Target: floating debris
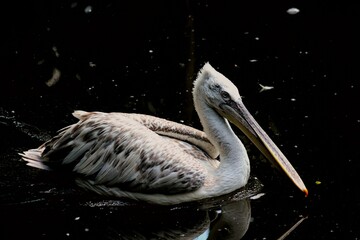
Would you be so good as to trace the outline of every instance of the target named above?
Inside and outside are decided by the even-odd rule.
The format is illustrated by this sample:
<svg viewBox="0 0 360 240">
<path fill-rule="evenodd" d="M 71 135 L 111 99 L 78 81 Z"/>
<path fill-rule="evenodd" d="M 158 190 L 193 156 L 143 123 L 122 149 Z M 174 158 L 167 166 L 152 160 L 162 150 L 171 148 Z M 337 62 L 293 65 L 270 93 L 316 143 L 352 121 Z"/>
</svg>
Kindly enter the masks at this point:
<svg viewBox="0 0 360 240">
<path fill-rule="evenodd" d="M 87 15 L 88 14 L 92 13 L 93 9 L 93 7 L 89 5 L 86 7 L 85 7 L 84 11 Z"/>
<path fill-rule="evenodd" d="M 56 46 L 54 46 L 53 45 L 52 50 L 57 58 L 59 58 L 60 55 Z"/>
<path fill-rule="evenodd" d="M 289 236 L 303 221 L 307 219 L 307 217 L 303 217 L 299 220 L 297 221 L 299 222 L 297 222 L 287 231 L 280 237 L 279 236 L 278 240 L 282 240 Z"/>
<path fill-rule="evenodd" d="M 266 194 L 264 193 L 260 193 L 258 194 L 257 194 L 253 196 L 250 197 L 251 200 L 255 200 L 260 198 Z"/>
<path fill-rule="evenodd" d="M 42 59 L 38 61 L 37 64 L 38 65 L 42 65 L 45 61 L 46 60 Z"/>
<path fill-rule="evenodd" d="M 321 183 L 321 181 L 315 181 L 316 186 L 317 185 L 320 185 Z"/>
<path fill-rule="evenodd" d="M 272 86 L 266 86 L 259 83 L 259 85 L 261 88 L 259 92 L 261 93 L 262 92 L 274 89 L 274 87 Z"/>
<path fill-rule="evenodd" d="M 249 62 L 253 63 L 259 61 L 256 59 L 250 59 Z"/>
<path fill-rule="evenodd" d="M 44 83 L 49 87 L 51 87 L 57 83 L 60 79 L 61 75 L 61 71 L 59 69 L 55 68 L 53 70 L 52 77 L 47 81 Z"/>
<path fill-rule="evenodd" d="M 287 11 L 288 14 L 293 15 L 297 14 L 301 11 L 297 8 L 289 8 Z"/>
</svg>

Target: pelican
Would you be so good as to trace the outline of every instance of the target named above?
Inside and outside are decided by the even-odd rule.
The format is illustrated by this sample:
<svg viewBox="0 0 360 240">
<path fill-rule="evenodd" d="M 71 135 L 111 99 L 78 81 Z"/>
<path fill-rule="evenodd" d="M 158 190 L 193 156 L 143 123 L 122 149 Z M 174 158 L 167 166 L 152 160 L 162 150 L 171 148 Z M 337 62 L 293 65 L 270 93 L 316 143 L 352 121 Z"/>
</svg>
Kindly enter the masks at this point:
<svg viewBox="0 0 360 240">
<path fill-rule="evenodd" d="M 126 198 L 158 204 L 169 205 L 201 200 L 227 194 L 247 185 L 250 173 L 250 163 L 246 149 L 232 129 L 229 122 L 235 125 L 250 139 L 266 158 L 275 163 L 282 169 L 298 188 L 307 195 L 308 191 L 300 177 L 287 159 L 246 109 L 236 86 L 222 74 L 214 69 L 210 64 L 206 63 L 199 72 L 193 86 L 193 96 L 195 109 L 199 117 L 204 131 L 174 122 L 152 116 L 132 113 L 111 113 L 76 111 L 72 114 L 80 121 L 60 130 L 58 135 L 46 142 L 36 149 L 31 149 L 20 154 L 29 166 L 47 170 L 61 169 L 75 173 L 76 181 L 79 186 L 105 196 Z"/>
</svg>

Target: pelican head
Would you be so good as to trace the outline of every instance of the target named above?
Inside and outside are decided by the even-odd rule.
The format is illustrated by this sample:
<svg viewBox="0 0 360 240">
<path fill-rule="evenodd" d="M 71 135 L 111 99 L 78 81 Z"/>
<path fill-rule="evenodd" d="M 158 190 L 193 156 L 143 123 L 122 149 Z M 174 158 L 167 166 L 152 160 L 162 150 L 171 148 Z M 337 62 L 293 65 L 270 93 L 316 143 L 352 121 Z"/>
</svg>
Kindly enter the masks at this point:
<svg viewBox="0 0 360 240">
<path fill-rule="evenodd" d="M 255 145 L 269 161 L 280 167 L 299 189 L 303 191 L 307 197 L 308 191 L 300 177 L 289 161 L 265 132 L 259 125 L 248 111 L 243 103 L 237 87 L 228 79 L 222 74 L 218 72 L 207 62 L 199 73 L 194 85 L 193 91 L 195 106 L 197 108 L 199 104 L 206 104 L 212 110 L 213 110 L 239 128 Z"/>
</svg>

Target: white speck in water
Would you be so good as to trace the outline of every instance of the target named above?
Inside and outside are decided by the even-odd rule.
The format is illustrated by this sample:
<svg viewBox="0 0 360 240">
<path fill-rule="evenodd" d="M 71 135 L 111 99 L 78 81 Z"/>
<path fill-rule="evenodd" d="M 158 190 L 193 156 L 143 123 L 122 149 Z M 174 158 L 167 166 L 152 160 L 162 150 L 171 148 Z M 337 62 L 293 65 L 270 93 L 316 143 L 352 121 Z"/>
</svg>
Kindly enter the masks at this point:
<svg viewBox="0 0 360 240">
<path fill-rule="evenodd" d="M 85 232 L 89 232 L 89 228 L 85 228 L 84 230 Z"/>
<path fill-rule="evenodd" d="M 297 14 L 301 11 L 297 8 L 289 8 L 287 11 L 288 14 L 293 15 Z"/>
<path fill-rule="evenodd" d="M 260 38 L 259 37 L 255 37 L 255 39 L 257 42 Z"/>
<path fill-rule="evenodd" d="M 75 219 L 76 221 L 80 219 L 80 217 L 75 217 L 74 221 Z"/>
<path fill-rule="evenodd" d="M 264 193 L 259 193 L 249 198 L 252 200 L 255 200 L 260 198 L 266 194 Z"/>
<path fill-rule="evenodd" d="M 291 98 L 290 101 L 295 102 L 297 100 L 295 98 Z"/>
<path fill-rule="evenodd" d="M 271 90 L 275 87 L 271 86 L 266 86 L 259 83 L 259 85 L 261 88 L 259 92 L 262 93 L 260 92 Z"/>
<path fill-rule="evenodd" d="M 150 49 L 149 52 L 149 53 L 153 53 L 154 51 Z"/>
<path fill-rule="evenodd" d="M 70 236 L 70 233 L 66 233 L 66 236 Z"/>
<path fill-rule="evenodd" d="M 56 46 L 53 46 L 52 49 L 56 57 L 58 58 L 60 55 Z"/>
<path fill-rule="evenodd" d="M 45 61 L 46 60 L 42 59 L 38 61 L 37 64 L 38 65 L 42 65 Z"/>
<path fill-rule="evenodd" d="M 84 11 L 87 15 L 88 14 L 92 13 L 93 9 L 93 7 L 89 5 L 85 7 Z"/>
<path fill-rule="evenodd" d="M 44 83 L 49 87 L 50 87 L 56 84 L 60 79 L 61 75 L 61 71 L 59 69 L 55 68 L 53 70 L 53 74 L 51 78 Z"/>
<path fill-rule="evenodd" d="M 250 59 L 249 61 L 252 63 L 259 61 L 256 59 Z"/>
<path fill-rule="evenodd" d="M 93 68 L 94 67 L 96 67 L 96 64 L 95 63 L 90 61 L 89 64 L 89 66 Z"/>
<path fill-rule="evenodd" d="M 298 146 L 296 145 L 294 145 L 294 148 L 298 148 Z"/>
</svg>

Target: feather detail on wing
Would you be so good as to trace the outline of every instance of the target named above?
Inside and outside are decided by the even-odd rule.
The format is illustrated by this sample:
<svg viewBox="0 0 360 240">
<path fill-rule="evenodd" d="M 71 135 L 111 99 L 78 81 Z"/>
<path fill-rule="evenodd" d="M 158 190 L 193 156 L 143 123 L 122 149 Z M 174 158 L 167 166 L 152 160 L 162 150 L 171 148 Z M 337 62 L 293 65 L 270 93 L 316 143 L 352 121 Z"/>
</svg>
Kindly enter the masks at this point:
<svg viewBox="0 0 360 240">
<path fill-rule="evenodd" d="M 80 174 L 84 179 L 88 179 L 96 185 L 101 185 L 118 188 L 126 191 L 146 193 L 155 193 L 174 194 L 196 190 L 204 184 L 206 171 L 217 166 L 218 162 L 207 155 L 211 149 L 211 144 L 203 133 L 195 129 L 178 124 L 174 124 L 174 132 L 183 137 L 178 139 L 159 135 L 148 126 L 159 129 L 161 122 L 156 127 L 154 123 L 159 119 L 150 116 L 135 114 L 90 112 L 77 111 L 73 113 L 80 121 L 61 130 L 58 135 L 41 146 L 36 150 L 29 150 L 22 155 L 24 160 L 28 161 L 29 165 L 37 167 L 41 165 L 43 169 L 65 166 L 71 166 L 74 172 Z M 187 132 L 200 136 L 197 141 L 197 145 L 184 142 Z M 168 129 L 172 122 L 161 119 L 168 125 L 161 130 Z M 210 149 L 205 153 L 202 147 Z"/>
</svg>

